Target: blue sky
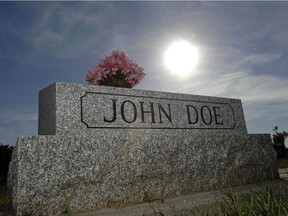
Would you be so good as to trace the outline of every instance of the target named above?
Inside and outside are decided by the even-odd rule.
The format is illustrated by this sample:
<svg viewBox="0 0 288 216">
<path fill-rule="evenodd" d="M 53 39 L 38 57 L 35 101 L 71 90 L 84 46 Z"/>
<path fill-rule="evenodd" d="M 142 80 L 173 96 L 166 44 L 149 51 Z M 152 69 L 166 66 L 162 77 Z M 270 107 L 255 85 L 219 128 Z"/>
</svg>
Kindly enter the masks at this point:
<svg viewBox="0 0 288 216">
<path fill-rule="evenodd" d="M 105 54 L 110 54 L 113 49 L 121 50 L 125 49 L 131 59 L 144 68 L 147 77 L 135 88 L 142 89 L 234 98 L 238 98 L 242 101 L 249 133 L 272 133 L 272 128 L 277 124 L 281 130 L 288 130 L 288 2 L 251 2 L 247 1 L 237 2 L 152 2 L 135 2 L 0 2 L 0 105 L 0 143 L 14 145 L 19 135 L 37 135 L 38 119 L 38 91 L 55 82 L 68 82 L 84 84 L 85 75 L 90 68 L 94 67 Z M 181 78 L 171 74 L 165 66 L 163 60 L 165 51 L 171 43 L 181 39 L 189 41 L 199 48 L 200 60 L 193 72 L 193 76 Z"/>
</svg>

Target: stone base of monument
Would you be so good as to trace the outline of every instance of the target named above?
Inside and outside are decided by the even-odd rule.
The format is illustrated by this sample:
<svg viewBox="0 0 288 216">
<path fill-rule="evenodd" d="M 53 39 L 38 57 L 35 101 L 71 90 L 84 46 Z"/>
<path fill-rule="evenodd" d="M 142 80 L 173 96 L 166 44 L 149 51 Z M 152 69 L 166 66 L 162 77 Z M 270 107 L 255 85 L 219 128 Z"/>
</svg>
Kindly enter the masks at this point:
<svg viewBox="0 0 288 216">
<path fill-rule="evenodd" d="M 276 155 L 271 144 L 270 134 L 248 134 L 240 100 L 233 99 L 199 96 L 116 88 L 87 86 L 74 84 L 56 83 L 41 91 L 39 101 L 39 136 L 20 136 L 13 153 L 9 171 L 8 188 L 12 197 L 12 204 L 18 216 L 30 213 L 34 215 L 59 215 L 66 210 L 64 194 L 66 194 L 73 212 L 89 211 L 99 209 L 120 207 L 197 192 L 218 189 L 230 186 L 243 185 L 278 178 Z"/>
<path fill-rule="evenodd" d="M 187 193 L 212 190 L 230 186 L 247 184 L 277 178 L 278 172 L 274 158 L 274 154 L 269 145 L 270 135 L 244 135 L 202 137 L 167 136 L 166 140 L 159 140 L 145 136 L 139 137 L 142 133 L 123 135 L 117 134 L 111 134 L 110 138 L 103 136 L 93 137 L 57 136 L 41 136 L 19 137 L 14 153 L 10 173 L 10 186 L 13 196 L 13 203 L 18 215 L 25 213 L 33 213 L 33 215 L 50 215 L 63 213 L 65 209 L 64 192 L 66 192 L 73 211 L 86 211 L 108 207 L 122 206 L 175 196 Z"/>
</svg>

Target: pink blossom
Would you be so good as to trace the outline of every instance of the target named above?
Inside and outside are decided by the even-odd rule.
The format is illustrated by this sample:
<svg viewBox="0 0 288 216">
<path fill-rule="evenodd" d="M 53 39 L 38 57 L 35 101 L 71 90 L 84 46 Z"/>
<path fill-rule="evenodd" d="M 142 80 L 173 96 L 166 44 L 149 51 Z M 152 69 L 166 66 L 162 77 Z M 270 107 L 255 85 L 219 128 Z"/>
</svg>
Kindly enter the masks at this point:
<svg viewBox="0 0 288 216">
<path fill-rule="evenodd" d="M 136 63 L 129 59 L 125 51 L 126 50 L 119 51 L 113 50 L 111 56 L 106 56 L 100 60 L 100 63 L 95 67 L 89 70 L 86 76 L 86 81 L 90 84 L 95 85 L 99 85 L 105 83 L 105 85 L 112 85 L 121 86 L 120 83 L 126 82 L 132 87 L 139 83 L 143 79 L 145 75 L 143 68 L 138 66 Z M 109 83 L 110 77 L 114 76 L 113 83 Z M 118 85 L 116 78 L 122 80 L 118 80 Z M 123 76 L 119 75 L 120 72 Z"/>
</svg>

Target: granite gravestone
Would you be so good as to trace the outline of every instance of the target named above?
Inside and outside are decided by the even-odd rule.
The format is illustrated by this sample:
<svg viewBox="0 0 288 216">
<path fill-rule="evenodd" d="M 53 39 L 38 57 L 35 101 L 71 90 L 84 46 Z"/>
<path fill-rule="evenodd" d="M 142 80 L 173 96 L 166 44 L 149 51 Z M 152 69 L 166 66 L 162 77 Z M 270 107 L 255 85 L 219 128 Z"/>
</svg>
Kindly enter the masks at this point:
<svg viewBox="0 0 288 216">
<path fill-rule="evenodd" d="M 150 131 L 155 130 L 162 134 L 176 134 L 181 130 L 194 134 L 206 132 L 217 134 L 222 133 L 247 134 L 247 131 L 241 101 L 237 99 L 232 99 L 170 93 L 164 92 L 157 92 L 94 86 L 85 86 L 72 84 L 56 83 L 40 91 L 39 104 L 39 135 L 95 135 L 97 132 L 121 130 L 121 131 L 145 129 Z"/>
<path fill-rule="evenodd" d="M 239 185 L 277 178 L 278 173 L 275 155 L 272 148 L 270 134 L 247 134 L 246 126 L 241 101 L 237 99 L 233 99 L 130 89 L 61 83 L 55 83 L 39 92 L 39 136 L 19 136 L 10 166 L 8 186 L 13 198 L 13 205 L 18 215 L 29 212 L 35 215 L 46 215 L 59 214 L 65 211 L 64 192 L 66 192 L 74 212 L 119 206 L 176 196 L 180 194 L 216 189 L 229 185 Z"/>
</svg>

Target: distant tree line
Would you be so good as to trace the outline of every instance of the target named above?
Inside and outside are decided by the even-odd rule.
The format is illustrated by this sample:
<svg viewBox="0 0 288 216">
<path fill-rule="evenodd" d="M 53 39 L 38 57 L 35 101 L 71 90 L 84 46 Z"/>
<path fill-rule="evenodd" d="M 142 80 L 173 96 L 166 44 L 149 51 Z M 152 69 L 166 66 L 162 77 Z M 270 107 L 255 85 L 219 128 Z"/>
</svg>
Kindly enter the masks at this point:
<svg viewBox="0 0 288 216">
<path fill-rule="evenodd" d="M 7 183 L 7 173 L 8 175 L 9 164 L 11 160 L 12 154 L 12 150 L 13 152 L 14 147 L 8 145 L 4 145 L 0 143 L 0 185 L 6 185 Z"/>
</svg>

